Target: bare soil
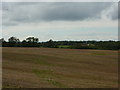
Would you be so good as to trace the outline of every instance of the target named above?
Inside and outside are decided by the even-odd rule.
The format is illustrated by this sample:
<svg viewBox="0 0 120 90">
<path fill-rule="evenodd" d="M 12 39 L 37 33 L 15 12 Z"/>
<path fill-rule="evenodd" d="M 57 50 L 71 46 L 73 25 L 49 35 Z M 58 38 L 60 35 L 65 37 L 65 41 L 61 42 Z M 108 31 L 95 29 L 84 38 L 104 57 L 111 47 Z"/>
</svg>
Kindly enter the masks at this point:
<svg viewBox="0 0 120 90">
<path fill-rule="evenodd" d="M 118 51 L 106 50 L 93 50 L 69 49 L 49 48 L 21 48 L 6 47 L 2 48 L 2 67 L 3 71 L 2 82 L 3 88 L 117 88 L 118 86 Z"/>
</svg>

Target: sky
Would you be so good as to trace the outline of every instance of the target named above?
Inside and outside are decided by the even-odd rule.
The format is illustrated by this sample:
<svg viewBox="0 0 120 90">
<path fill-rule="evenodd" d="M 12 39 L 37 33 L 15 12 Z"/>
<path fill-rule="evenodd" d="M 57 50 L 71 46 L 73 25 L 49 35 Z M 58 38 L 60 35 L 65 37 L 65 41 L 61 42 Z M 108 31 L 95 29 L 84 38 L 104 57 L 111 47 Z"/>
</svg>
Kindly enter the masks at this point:
<svg viewBox="0 0 120 90">
<path fill-rule="evenodd" d="M 116 2 L 2 2 L 2 7 L 0 8 L 0 12 L 2 12 L 2 16 L 0 14 L 0 17 L 2 17 L 2 37 L 6 40 L 13 35 L 21 40 L 27 39 L 25 38 L 32 36 L 37 37 L 42 41 L 47 41 L 50 39 L 57 41 L 60 40 L 60 41 L 65 40 L 78 40 L 76 41 L 83 40 L 118 40 L 118 3 Z"/>
</svg>

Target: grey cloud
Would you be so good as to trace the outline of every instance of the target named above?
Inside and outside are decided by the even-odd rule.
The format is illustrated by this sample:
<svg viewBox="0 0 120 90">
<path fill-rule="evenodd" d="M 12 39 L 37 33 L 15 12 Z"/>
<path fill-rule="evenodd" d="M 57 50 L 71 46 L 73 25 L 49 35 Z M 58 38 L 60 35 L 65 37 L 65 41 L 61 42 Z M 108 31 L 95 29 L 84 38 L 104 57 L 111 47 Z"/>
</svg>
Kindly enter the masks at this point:
<svg viewBox="0 0 120 90">
<path fill-rule="evenodd" d="M 16 21 L 17 25 L 19 23 L 24 23 L 37 22 L 48 21 L 52 21 L 56 20 L 56 21 L 60 20 L 69 21 L 84 20 L 90 18 L 100 18 L 100 13 L 105 9 L 111 6 L 113 4 L 108 2 L 101 3 L 89 2 L 66 2 L 68 3 L 62 2 L 56 3 L 50 2 L 44 3 L 40 2 L 38 3 L 28 2 L 20 3 L 22 2 L 16 3 L 10 2 L 8 3 L 3 3 L 2 8 L 3 6 L 3 21 L 7 22 L 8 23 L 4 23 L 4 25 L 12 22 L 13 20 L 14 24 Z M 113 18 L 116 18 L 115 14 L 113 12 Z"/>
<path fill-rule="evenodd" d="M 118 4 L 117 2 L 113 4 L 112 3 L 111 7 L 106 10 L 107 13 L 108 11 L 107 16 L 108 17 L 109 17 L 113 20 L 117 20 L 118 18 L 118 9 L 119 11 L 118 7 L 119 9 Z"/>
<path fill-rule="evenodd" d="M 94 3 L 88 2 L 90 3 L 85 3 L 81 2 L 83 3 L 65 3 L 53 4 L 58 6 L 55 7 L 55 9 L 53 5 L 52 7 L 54 8 L 52 8 L 53 9 L 49 8 L 43 18 L 46 20 L 83 20 L 89 18 L 95 18 L 100 17 L 99 15 L 101 11 L 107 7 L 108 7 L 112 4 L 110 3 Z"/>
<path fill-rule="evenodd" d="M 118 4 L 118 17 L 120 20 L 120 1 Z"/>
</svg>

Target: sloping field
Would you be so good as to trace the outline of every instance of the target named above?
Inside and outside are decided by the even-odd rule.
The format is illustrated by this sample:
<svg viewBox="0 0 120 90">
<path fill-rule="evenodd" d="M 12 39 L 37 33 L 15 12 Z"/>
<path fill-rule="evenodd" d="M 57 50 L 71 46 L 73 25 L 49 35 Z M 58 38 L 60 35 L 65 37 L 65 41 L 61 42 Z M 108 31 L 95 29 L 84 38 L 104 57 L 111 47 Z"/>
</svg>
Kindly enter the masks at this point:
<svg viewBox="0 0 120 90">
<path fill-rule="evenodd" d="M 70 49 L 66 49 L 46 48 L 13 48 L 11 47 L 9 48 L 5 47 L 7 48 L 3 48 L 3 87 L 6 88 L 24 88 L 65 88 L 102 88 L 106 87 L 113 88 L 117 87 L 118 79 L 118 68 L 117 64 L 118 58 L 118 53 L 117 51 L 103 50 L 90 50 Z"/>
</svg>

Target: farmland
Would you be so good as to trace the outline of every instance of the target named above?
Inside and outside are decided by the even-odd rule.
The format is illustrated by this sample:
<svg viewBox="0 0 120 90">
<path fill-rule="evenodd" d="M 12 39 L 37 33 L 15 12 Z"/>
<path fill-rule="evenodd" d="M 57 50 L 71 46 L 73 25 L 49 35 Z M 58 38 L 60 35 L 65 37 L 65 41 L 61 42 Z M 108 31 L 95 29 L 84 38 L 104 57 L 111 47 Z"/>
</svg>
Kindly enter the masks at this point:
<svg viewBox="0 0 120 90">
<path fill-rule="evenodd" d="M 2 64 L 3 73 L 2 80 L 3 88 L 53 88 L 105 88 L 103 87 L 115 88 L 119 86 L 117 84 L 118 80 L 118 55 L 118 51 L 108 50 L 98 50 L 70 49 L 50 48 L 28 48 L 8 47 L 3 47 L 2 50 L 3 57 Z"/>
</svg>

